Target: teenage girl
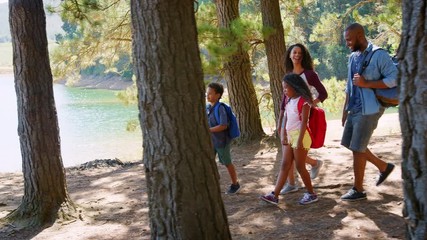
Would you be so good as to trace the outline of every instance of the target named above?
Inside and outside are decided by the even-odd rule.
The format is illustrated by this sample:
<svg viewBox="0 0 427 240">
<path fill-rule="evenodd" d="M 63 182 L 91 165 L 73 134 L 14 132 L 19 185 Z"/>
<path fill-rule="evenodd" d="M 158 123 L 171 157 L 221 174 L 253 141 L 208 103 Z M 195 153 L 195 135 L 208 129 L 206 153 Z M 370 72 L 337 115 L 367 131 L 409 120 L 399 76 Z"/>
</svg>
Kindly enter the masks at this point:
<svg viewBox="0 0 427 240">
<path fill-rule="evenodd" d="M 291 45 L 288 49 L 285 56 L 285 70 L 287 74 L 292 73 L 299 74 L 304 81 L 309 87 L 313 100 L 314 104 L 324 101 L 328 95 L 326 90 L 314 69 L 313 65 L 313 61 L 309 52 L 305 46 L 299 43 Z M 292 192 L 298 191 L 298 187 L 295 180 L 294 167 L 292 166 L 289 173 L 287 183 L 281 191 L 280 194 L 284 194 Z M 306 162 L 307 164 L 311 165 L 310 178 L 315 179 L 318 175 L 319 171 L 323 164 L 322 160 L 316 160 L 307 155 Z M 278 133 L 280 133 L 282 128 L 283 113 L 284 113 L 286 103 L 284 94 L 282 104 L 277 126 L 278 126 Z"/>
<path fill-rule="evenodd" d="M 282 132 L 281 140 L 284 153 L 279 174 L 274 191 L 269 194 L 260 196 L 261 200 L 274 204 L 278 204 L 278 196 L 286 181 L 290 169 L 291 169 L 293 161 L 295 161 L 296 167 L 307 190 L 303 197 L 298 203 L 303 204 L 303 205 L 318 201 L 317 196 L 313 189 L 310 176 L 305 166 L 305 160 L 311 145 L 311 138 L 307 130 L 307 126 L 310 110 L 310 106 L 314 104 L 311 93 L 306 83 L 302 80 L 300 75 L 291 73 L 285 76 L 282 83 L 285 95 L 287 96 L 287 101 L 284 116 L 284 129 Z M 298 103 L 302 97 L 303 104 L 301 114 L 298 108 Z"/>
</svg>

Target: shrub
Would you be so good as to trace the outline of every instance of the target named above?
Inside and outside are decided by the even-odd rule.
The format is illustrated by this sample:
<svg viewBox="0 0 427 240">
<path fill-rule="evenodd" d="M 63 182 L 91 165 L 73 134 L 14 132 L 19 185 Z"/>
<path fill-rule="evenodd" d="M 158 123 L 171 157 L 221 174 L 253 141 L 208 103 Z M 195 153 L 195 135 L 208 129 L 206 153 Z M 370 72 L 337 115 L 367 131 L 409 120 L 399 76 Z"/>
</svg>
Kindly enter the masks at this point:
<svg viewBox="0 0 427 240">
<path fill-rule="evenodd" d="M 345 100 L 345 94 L 344 90 L 345 90 L 346 81 L 342 80 L 337 80 L 336 78 L 332 78 L 330 79 L 326 79 L 322 81 L 322 82 L 326 89 L 328 93 L 328 97 L 320 106 L 325 110 L 328 119 L 336 118 L 341 116 L 341 114 Z"/>
</svg>

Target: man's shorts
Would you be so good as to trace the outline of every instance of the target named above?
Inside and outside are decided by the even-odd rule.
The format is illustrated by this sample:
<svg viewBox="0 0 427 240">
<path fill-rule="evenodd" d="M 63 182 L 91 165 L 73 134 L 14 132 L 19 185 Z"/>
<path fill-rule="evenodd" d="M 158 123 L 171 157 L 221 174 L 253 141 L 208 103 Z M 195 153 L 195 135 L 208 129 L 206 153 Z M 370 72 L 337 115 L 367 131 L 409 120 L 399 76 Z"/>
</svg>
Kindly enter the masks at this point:
<svg viewBox="0 0 427 240">
<path fill-rule="evenodd" d="M 219 154 L 218 155 L 219 161 L 222 165 L 228 165 L 232 163 L 231 158 L 230 148 L 230 144 L 228 144 L 223 148 L 215 148 L 215 153 Z"/>
<path fill-rule="evenodd" d="M 377 126 L 379 118 L 381 117 L 384 112 L 385 108 L 380 108 L 380 111 L 378 113 L 369 115 L 362 115 L 361 111 L 355 113 L 349 112 L 347 118 L 344 128 L 341 144 L 342 145 L 351 150 L 357 152 L 365 152 L 369 143 L 371 137 L 373 133 Z"/>
<path fill-rule="evenodd" d="M 300 131 L 298 128 L 297 130 L 293 130 L 289 132 L 288 133 L 288 142 L 292 148 L 297 148 L 299 135 L 300 135 Z M 302 143 L 303 143 L 303 148 L 307 150 L 310 149 L 312 141 L 308 131 L 305 131 L 305 132 Z"/>
</svg>

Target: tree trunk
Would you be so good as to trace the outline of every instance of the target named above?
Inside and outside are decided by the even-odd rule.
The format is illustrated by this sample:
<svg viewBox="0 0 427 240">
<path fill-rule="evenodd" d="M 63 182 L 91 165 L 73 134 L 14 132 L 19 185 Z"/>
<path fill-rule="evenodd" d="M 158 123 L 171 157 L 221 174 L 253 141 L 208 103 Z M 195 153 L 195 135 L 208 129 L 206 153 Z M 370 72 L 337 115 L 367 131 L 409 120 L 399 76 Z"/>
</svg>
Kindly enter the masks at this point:
<svg viewBox="0 0 427 240">
<path fill-rule="evenodd" d="M 407 222 L 407 239 L 427 239 L 427 198 L 426 194 L 427 184 L 427 82 L 427 40 L 425 36 L 425 30 L 427 27 L 427 6 L 426 1 L 416 0 L 403 0 L 403 24 L 401 44 L 399 50 L 399 57 L 401 61 L 399 65 L 400 75 L 399 81 L 400 97 L 399 113 L 402 133 L 403 137 L 402 154 L 402 177 L 404 181 L 404 206 L 403 215 Z"/>
<path fill-rule="evenodd" d="M 133 30 L 133 41 L 134 65 L 137 81 L 141 128 L 143 132 L 143 155 L 147 181 L 151 235 L 152 239 L 231 239 L 227 218 L 220 192 L 219 180 L 205 112 L 205 89 L 197 39 L 197 32 L 194 13 L 194 1 L 160 0 L 131 0 L 131 7 Z"/>
<path fill-rule="evenodd" d="M 236 51 L 224 61 L 224 76 L 226 81 L 231 105 L 237 117 L 239 123 L 239 127 L 241 132 L 240 141 L 256 140 L 265 135 L 262 128 L 258 103 L 255 89 L 252 82 L 251 69 L 249 54 L 243 48 L 242 44 L 232 40 L 226 40 L 225 46 L 236 45 Z M 233 34 L 230 28 L 232 22 L 239 19 L 239 0 L 216 0 L 217 14 L 219 24 L 219 28 L 228 30 L 233 36 Z"/>
<path fill-rule="evenodd" d="M 53 81 L 49 61 L 45 16 L 42 0 L 10 0 L 9 3 L 11 36 L 12 35 L 15 88 L 17 97 L 18 119 L 18 132 L 23 163 L 24 189 L 24 194 L 21 205 L 15 211 L 8 215 L 8 219 L 16 221 L 24 221 L 31 226 L 41 226 L 54 222 L 63 203 L 67 206 L 73 205 L 69 202 L 66 187 L 65 172 L 63 166 L 60 149 L 60 143 L 58 123 L 53 91 Z"/>
<path fill-rule="evenodd" d="M 268 66 L 270 82 L 270 90 L 272 95 L 274 110 L 275 121 L 277 124 L 277 119 L 279 118 L 280 108 L 283 93 L 281 81 L 285 74 L 285 53 L 286 49 L 285 44 L 284 32 L 281 18 L 279 0 L 261 0 L 261 11 L 263 24 L 263 28 L 274 31 L 270 35 L 266 36 L 264 40 L 265 44 Z"/>
</svg>

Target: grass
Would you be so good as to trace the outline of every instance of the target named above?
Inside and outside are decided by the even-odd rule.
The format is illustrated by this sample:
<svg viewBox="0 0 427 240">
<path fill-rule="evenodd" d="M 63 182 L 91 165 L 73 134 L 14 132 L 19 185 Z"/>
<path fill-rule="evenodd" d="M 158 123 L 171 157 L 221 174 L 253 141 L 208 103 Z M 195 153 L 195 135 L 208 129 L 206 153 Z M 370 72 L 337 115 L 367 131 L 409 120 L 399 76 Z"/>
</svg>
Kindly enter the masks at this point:
<svg viewBox="0 0 427 240">
<path fill-rule="evenodd" d="M 0 59 L 0 68 L 12 68 L 13 64 L 13 51 L 12 44 L 11 42 L 7 42 L 5 43 L 0 43 L 0 56 L 2 56 Z M 48 47 L 50 52 L 51 51 L 57 46 L 57 44 L 53 42 L 49 42 Z"/>
<path fill-rule="evenodd" d="M 12 56 L 13 58 L 12 47 L 12 43 L 8 42 L 10 43 L 0 43 L 0 56 L 2 56 L 0 59 L 0 67 L 8 67 L 12 68 L 13 61 Z"/>
</svg>

